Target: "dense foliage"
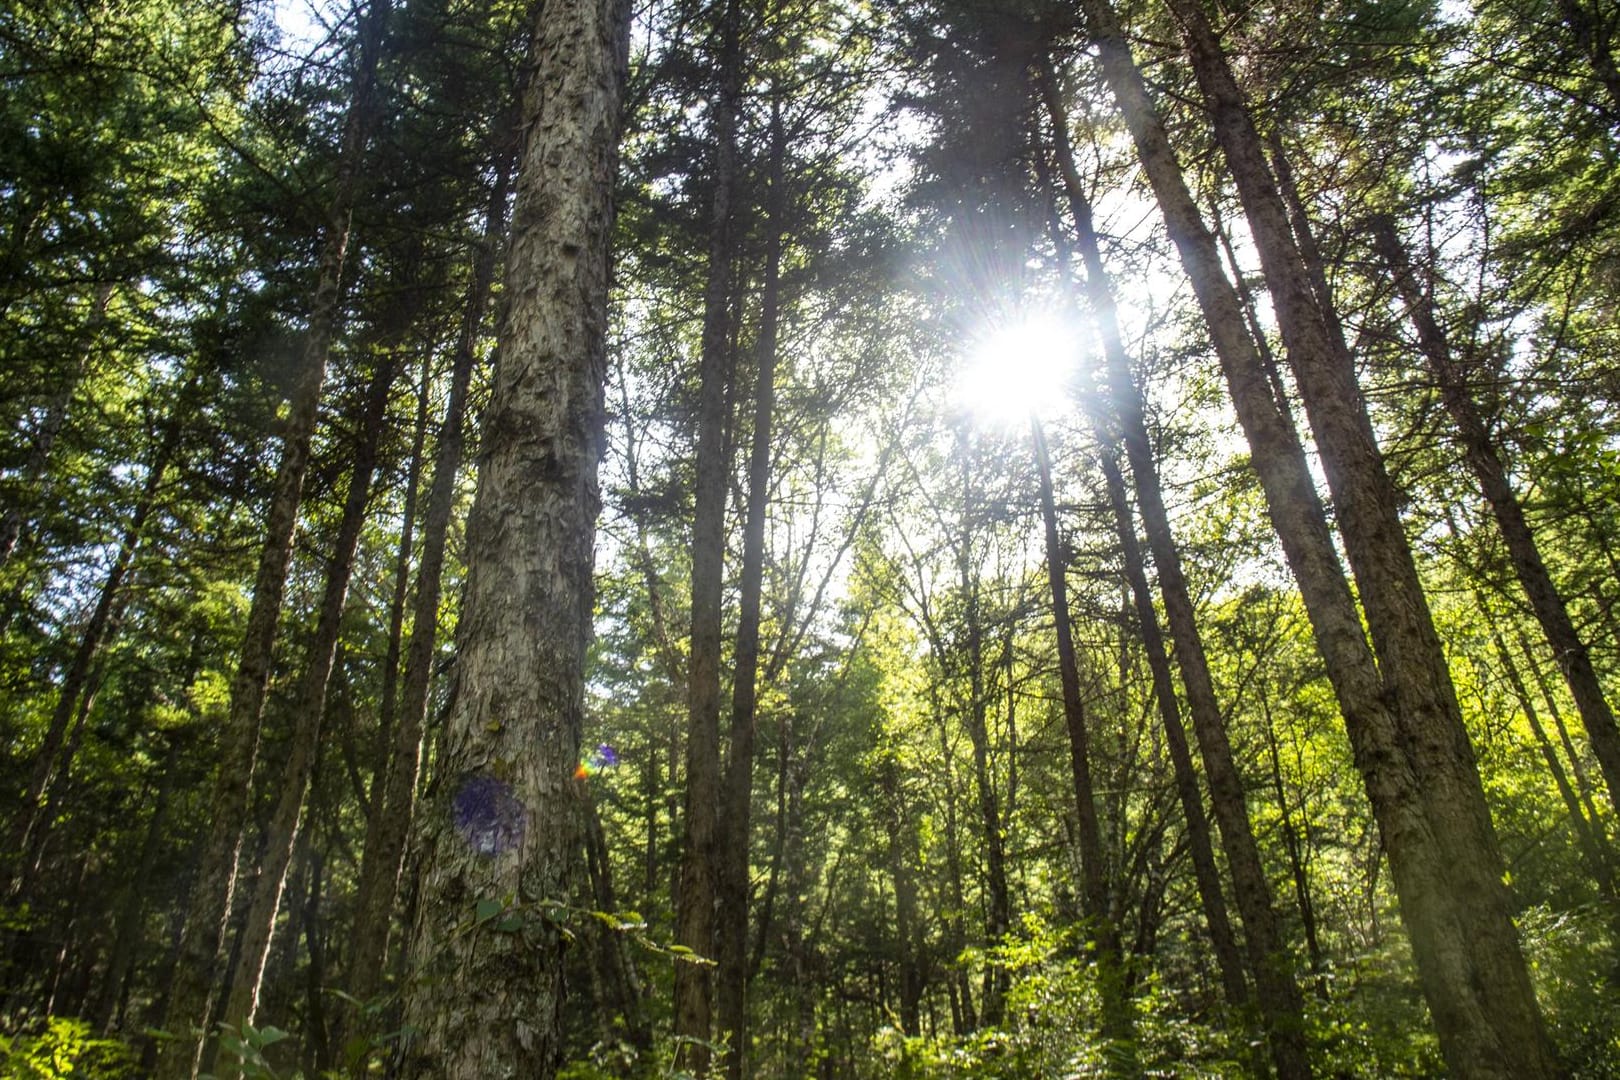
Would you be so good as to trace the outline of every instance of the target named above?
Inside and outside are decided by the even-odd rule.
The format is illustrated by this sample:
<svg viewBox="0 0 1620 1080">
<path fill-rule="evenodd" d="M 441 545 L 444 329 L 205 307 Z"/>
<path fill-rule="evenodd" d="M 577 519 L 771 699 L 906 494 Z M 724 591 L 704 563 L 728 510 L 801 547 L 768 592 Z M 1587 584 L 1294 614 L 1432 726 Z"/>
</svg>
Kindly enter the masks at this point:
<svg viewBox="0 0 1620 1080">
<path fill-rule="evenodd" d="M 448 917 L 456 942 L 497 941 L 514 974 L 563 939 L 557 1055 L 536 1076 L 1501 1076 L 1469 1053 L 1447 989 L 1470 982 L 1428 927 L 1494 917 L 1445 881 L 1502 880 L 1504 956 L 1556 1076 L 1620 1077 L 1620 730 L 1620 7 L 1610 0 L 1254 2 L 653 0 L 634 8 L 616 180 L 593 628 L 582 730 L 534 717 L 580 746 L 577 772 L 550 783 L 564 811 L 560 895 L 468 895 Z M 429 961 L 411 950 L 443 894 L 416 887 L 438 824 L 490 855 L 527 843 L 504 760 L 470 783 L 450 746 L 478 465 L 514 433 L 486 427 L 500 349 L 524 338 L 506 236 L 529 161 L 547 4 L 411 0 L 264 3 L 0 0 L 0 1021 L 0 1077 L 386 1075 L 408 1057 Z M 1461 726 L 1413 722 L 1380 744 L 1345 658 L 1359 654 L 1397 718 L 1420 713 L 1407 673 L 1432 638 L 1431 691 Z M 1439 802 L 1471 775 L 1489 819 L 1471 824 Z M 1355 477 L 1386 477 L 1391 529 L 1380 532 Z M 1393 625 L 1403 557 L 1421 585 L 1409 627 Z M 1307 491 L 1278 495 L 1291 444 L 1310 469 Z M 1337 441 L 1334 416 L 1365 424 L 1372 458 Z M 1355 629 L 1347 646 L 1323 613 L 1336 588 Z M 1308 505 L 1317 509 L 1327 565 L 1306 552 Z M 1151 163 L 1146 119 L 1160 123 L 1170 153 Z M 1511 978 L 1479 999 L 1511 1014 Z M 1342 378 L 1327 396 L 1312 341 Z M 1195 218 L 1174 217 L 1173 169 Z"/>
</svg>

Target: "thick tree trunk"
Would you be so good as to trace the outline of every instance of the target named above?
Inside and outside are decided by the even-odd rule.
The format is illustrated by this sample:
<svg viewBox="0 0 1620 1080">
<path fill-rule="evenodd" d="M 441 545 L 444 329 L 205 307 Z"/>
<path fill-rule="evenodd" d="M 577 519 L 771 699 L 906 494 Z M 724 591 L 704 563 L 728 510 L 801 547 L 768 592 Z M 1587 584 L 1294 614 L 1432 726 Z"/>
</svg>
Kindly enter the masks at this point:
<svg viewBox="0 0 1620 1080">
<path fill-rule="evenodd" d="M 1103 343 L 1108 396 L 1132 472 L 1144 526 L 1156 568 L 1191 714 L 1250 954 L 1250 964 L 1274 1064 L 1284 1079 L 1310 1076 L 1302 1000 L 1248 814 L 1244 790 L 1229 743 L 1177 545 L 1173 535 L 1147 428 L 1142 394 L 1132 374 L 1119 329 L 1117 314 L 1087 201 L 1067 150 L 1066 137 L 1060 137 L 1060 160 L 1086 271 L 1087 289 Z M 1066 132 L 1066 120 L 1053 76 L 1043 80 L 1055 127 Z M 1267 398 L 1269 417 L 1291 438 L 1275 399 Z M 1270 393 L 1259 356 L 1250 344 L 1248 353 Z M 1225 282 L 1211 243 L 1212 274 Z M 1227 302 L 1235 308 L 1238 298 L 1227 286 Z"/>
<path fill-rule="evenodd" d="M 468 533 L 468 570 L 453 707 L 445 723 L 436 799 L 422 820 L 421 874 L 411 944 L 411 972 L 403 984 L 405 1026 L 414 1034 L 402 1048 L 401 1075 L 448 1080 L 554 1076 L 560 1057 L 564 938 L 551 906 L 566 897 L 578 845 L 579 783 L 574 779 L 584 704 L 584 666 L 593 610 L 592 549 L 600 498 L 597 469 L 605 445 L 603 409 L 612 210 L 622 93 L 628 65 L 629 4 L 623 0 L 552 0 L 537 15 L 531 29 L 532 81 L 525 91 L 522 128 L 527 134 L 518 179 L 505 284 L 508 302 L 484 437 L 479 482 Z"/>
<path fill-rule="evenodd" d="M 1348 350 L 1325 315 L 1264 154 L 1262 142 L 1200 0 L 1172 0 L 1172 8 L 1181 22 L 1192 65 L 1245 211 L 1335 505 L 1340 529 L 1385 679 L 1395 696 L 1396 716 L 1432 827 L 1448 850 L 1445 884 L 1456 944 L 1414 940 L 1445 1058 L 1457 1076 L 1513 1076 L 1525 1080 L 1558 1074 L 1556 1055 L 1538 1008 L 1512 920 L 1513 906 L 1474 755 L 1398 511 L 1398 497 L 1384 467 Z M 1421 958 L 1431 946 L 1446 952 L 1425 965 Z"/>
<path fill-rule="evenodd" d="M 348 489 L 330 557 L 315 630 L 299 692 L 288 757 L 279 778 L 277 799 L 267 826 L 248 910 L 237 944 L 238 957 L 227 995 L 222 1021 L 236 1031 L 255 1021 L 265 964 L 268 959 L 286 877 L 299 836 L 306 791 L 320 753 L 328 689 L 337 655 L 343 614 L 370 495 L 386 413 L 399 362 L 397 348 L 389 347 L 379 362 L 367 393 Z"/>
<path fill-rule="evenodd" d="M 1407 729 L 1369 649 L 1301 449 L 1273 401 L 1234 292 L 1222 272 L 1213 239 L 1203 224 L 1113 11 L 1104 0 L 1086 0 L 1085 7 L 1110 87 L 1116 97 L 1203 310 L 1286 555 L 1298 581 L 1396 874 L 1397 888 L 1428 996 L 1449 1060 L 1459 1076 L 1509 1076 L 1514 1069 L 1501 1063 L 1528 1057 L 1529 1077 L 1549 1075 L 1550 1059 L 1514 937 L 1497 853 L 1474 813 L 1450 814 L 1431 788 L 1454 794 L 1472 772 L 1461 765 L 1452 733 L 1429 739 L 1429 753 L 1409 756 L 1409 739 L 1433 728 Z M 1505 997 L 1506 1023 L 1500 1031 L 1487 1017 Z M 1472 863 L 1466 876 L 1455 874 L 1459 860 Z M 1459 875 L 1476 895 L 1460 896 Z"/>
<path fill-rule="evenodd" d="M 1395 286 L 1416 331 L 1418 346 L 1439 389 L 1442 402 L 1453 421 L 1464 458 L 1494 516 L 1515 573 L 1564 676 L 1615 805 L 1620 808 L 1620 729 L 1591 662 L 1590 650 L 1577 631 L 1564 600 L 1543 560 L 1538 542 L 1510 480 L 1495 439 L 1477 405 L 1428 292 L 1419 283 L 1406 248 L 1398 234 L 1394 220 L 1381 214 L 1370 222 L 1374 241 L 1394 280 Z"/>
<path fill-rule="evenodd" d="M 733 319 L 734 196 L 737 179 L 736 131 L 741 95 L 740 3 L 727 0 L 717 31 L 721 41 L 719 85 L 713 108 L 715 170 L 701 344 L 692 555 L 691 641 L 688 675 L 688 726 L 686 743 L 682 856 L 676 900 L 675 942 L 704 961 L 677 961 L 674 976 L 676 1067 L 700 1075 L 708 1069 L 713 1028 L 713 969 L 717 875 L 722 837 L 718 820 L 721 778 L 719 731 L 726 506 L 730 467 L 729 428 Z"/>
<path fill-rule="evenodd" d="M 1044 528 L 1046 558 L 1077 816 L 1077 827 L 1088 930 L 1094 947 L 1102 1009 L 1102 1032 L 1109 1045 L 1105 1053 L 1109 1075 L 1129 1077 L 1142 1074 L 1136 1050 L 1133 1007 L 1125 977 L 1120 939 L 1112 908 L 1091 771 L 1091 750 L 1068 607 L 1065 563 L 1054 503 L 1049 454 L 1044 431 L 1038 419 L 1032 419 L 1031 427 Z"/>
<path fill-rule="evenodd" d="M 734 652 L 735 661 L 729 746 L 721 796 L 721 844 L 717 878 L 716 937 L 718 1029 L 728 1044 L 725 1067 L 730 1080 L 741 1080 L 746 1073 L 749 879 L 751 841 L 750 819 L 760 651 L 760 626 L 766 519 L 770 500 L 772 434 L 782 245 L 784 135 L 779 104 L 773 101 L 767 211 L 767 250 L 756 353 L 755 405 L 751 438 L 738 628 Z"/>
<path fill-rule="evenodd" d="M 466 436 L 468 396 L 505 228 L 507 193 L 514 162 L 513 152 L 501 152 L 474 260 L 450 373 L 450 384 L 427 496 L 411 626 L 398 705 L 379 779 L 374 781 L 357 893 L 355 923 L 348 958 L 348 993 L 361 1004 L 369 1003 L 381 987 L 404 854 L 413 818 L 438 640 L 443 570 Z M 359 1035 L 347 1022 L 336 1026 L 337 1035 Z M 497 138 L 515 138 L 515 130 L 499 130 Z"/>
</svg>

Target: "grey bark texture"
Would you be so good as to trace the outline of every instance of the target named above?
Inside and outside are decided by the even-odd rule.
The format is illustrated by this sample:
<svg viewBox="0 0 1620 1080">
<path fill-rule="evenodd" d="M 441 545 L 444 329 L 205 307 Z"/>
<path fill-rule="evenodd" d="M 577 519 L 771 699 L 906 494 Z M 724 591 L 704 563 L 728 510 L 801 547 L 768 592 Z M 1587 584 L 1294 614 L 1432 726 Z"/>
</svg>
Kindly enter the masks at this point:
<svg viewBox="0 0 1620 1080">
<path fill-rule="evenodd" d="M 451 1080 L 552 1077 L 559 1063 L 564 938 L 556 905 L 567 900 L 578 845 L 582 796 L 573 777 L 582 723 L 584 658 L 591 631 L 593 542 L 600 497 L 597 469 L 604 448 L 603 405 L 612 212 L 622 94 L 627 68 L 629 5 L 625 0 L 550 0 L 531 28 L 532 77 L 524 96 L 522 152 L 505 283 L 508 298 L 468 539 L 468 578 L 460 630 L 455 705 L 447 718 L 437 779 L 422 817 L 419 891 L 403 996 L 405 1023 L 414 1033 L 402 1050 L 401 1075 Z"/>
</svg>

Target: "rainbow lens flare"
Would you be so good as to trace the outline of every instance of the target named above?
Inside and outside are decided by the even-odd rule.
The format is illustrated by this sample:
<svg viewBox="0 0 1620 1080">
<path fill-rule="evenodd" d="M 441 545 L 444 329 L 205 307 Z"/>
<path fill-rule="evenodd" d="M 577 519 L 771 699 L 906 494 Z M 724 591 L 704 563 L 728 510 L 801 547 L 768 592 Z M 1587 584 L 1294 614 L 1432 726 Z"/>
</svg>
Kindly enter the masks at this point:
<svg viewBox="0 0 1620 1080">
<path fill-rule="evenodd" d="M 597 746 L 595 750 L 580 760 L 573 775 L 577 779 L 582 780 L 616 766 L 619 762 L 619 756 L 614 748 L 605 743 Z"/>
</svg>

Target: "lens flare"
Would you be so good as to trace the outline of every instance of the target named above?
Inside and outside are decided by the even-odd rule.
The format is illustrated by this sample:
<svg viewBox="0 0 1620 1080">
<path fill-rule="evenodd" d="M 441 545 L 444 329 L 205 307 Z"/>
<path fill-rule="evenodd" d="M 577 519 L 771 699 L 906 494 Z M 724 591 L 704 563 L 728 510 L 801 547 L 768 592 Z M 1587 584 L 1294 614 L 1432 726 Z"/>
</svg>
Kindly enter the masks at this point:
<svg viewBox="0 0 1620 1080">
<path fill-rule="evenodd" d="M 582 780 L 616 766 L 619 762 L 619 756 L 614 748 L 605 743 L 597 746 L 593 752 L 581 759 L 574 772 L 575 779 Z"/>
<path fill-rule="evenodd" d="M 1028 423 L 1031 416 L 1063 407 L 1068 382 L 1073 379 L 1080 359 L 1080 333 L 1074 322 L 1049 313 L 1038 313 L 985 329 L 971 344 L 966 364 L 954 383 L 952 397 L 954 404 L 982 424 L 1010 427 Z"/>
<path fill-rule="evenodd" d="M 452 800 L 452 817 L 458 833 L 479 855 L 494 855 L 521 845 L 528 819 L 526 809 L 509 784 L 485 773 L 475 773 L 464 777 Z"/>
</svg>

